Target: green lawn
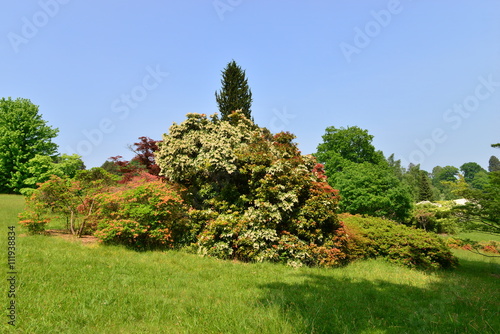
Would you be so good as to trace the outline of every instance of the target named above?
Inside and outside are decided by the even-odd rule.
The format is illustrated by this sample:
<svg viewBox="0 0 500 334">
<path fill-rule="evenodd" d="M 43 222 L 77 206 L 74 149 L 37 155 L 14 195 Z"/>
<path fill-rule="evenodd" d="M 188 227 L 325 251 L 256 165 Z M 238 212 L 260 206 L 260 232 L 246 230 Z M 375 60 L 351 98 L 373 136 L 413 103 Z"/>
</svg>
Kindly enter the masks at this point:
<svg viewBox="0 0 500 334">
<path fill-rule="evenodd" d="M 465 239 L 470 239 L 474 241 L 482 241 L 486 240 L 490 241 L 490 240 L 498 242 L 500 242 L 500 235 L 491 233 L 481 232 L 462 232 L 457 235 L 457 237 Z"/>
<path fill-rule="evenodd" d="M 18 227 L 16 267 L 18 271 L 16 288 L 17 322 L 15 328 L 6 324 L 8 320 L 4 315 L 0 332 L 29 333 L 387 333 L 500 333 L 500 259 L 483 257 L 464 251 L 455 251 L 462 265 L 456 270 L 430 273 L 407 269 L 376 260 L 356 262 L 344 268 L 332 269 L 301 268 L 295 269 L 273 264 L 249 264 L 224 261 L 178 252 L 151 252 L 139 253 L 115 246 L 87 245 L 50 236 L 21 236 L 22 231 Z M 23 207 L 23 197 L 0 195 L 0 214 L 2 249 L 6 249 L 8 226 L 17 224 L 17 214 Z M 7 276 L 5 272 L 0 294 L 5 315 L 9 301 Z M 3 263 L 7 263 L 6 251 Z"/>
</svg>

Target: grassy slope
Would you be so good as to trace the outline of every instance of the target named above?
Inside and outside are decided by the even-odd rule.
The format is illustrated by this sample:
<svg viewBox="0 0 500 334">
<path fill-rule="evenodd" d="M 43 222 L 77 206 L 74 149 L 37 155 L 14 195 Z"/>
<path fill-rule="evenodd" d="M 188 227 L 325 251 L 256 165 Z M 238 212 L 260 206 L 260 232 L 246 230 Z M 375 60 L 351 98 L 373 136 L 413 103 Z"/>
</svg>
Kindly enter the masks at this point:
<svg viewBox="0 0 500 334">
<path fill-rule="evenodd" d="M 396 266 L 380 261 L 362 261 L 340 269 L 288 268 L 280 265 L 232 263 L 178 252 L 165 252 L 136 253 L 119 247 L 91 246 L 47 236 L 19 236 L 17 240 L 19 277 L 17 290 L 18 324 L 14 330 L 8 326 L 4 316 L 0 331 L 26 333 L 396 333 L 500 333 L 499 300 L 500 260 L 481 257 L 464 251 L 456 251 L 463 265 L 455 271 L 425 273 Z M 22 208 L 22 197 L 0 195 L 0 234 L 2 249 L 5 245 L 7 226 L 17 223 L 16 215 Z M 7 305 L 6 293 L 0 291 L 2 305 Z M 7 281 L 2 279 L 1 290 L 7 291 Z"/>
</svg>

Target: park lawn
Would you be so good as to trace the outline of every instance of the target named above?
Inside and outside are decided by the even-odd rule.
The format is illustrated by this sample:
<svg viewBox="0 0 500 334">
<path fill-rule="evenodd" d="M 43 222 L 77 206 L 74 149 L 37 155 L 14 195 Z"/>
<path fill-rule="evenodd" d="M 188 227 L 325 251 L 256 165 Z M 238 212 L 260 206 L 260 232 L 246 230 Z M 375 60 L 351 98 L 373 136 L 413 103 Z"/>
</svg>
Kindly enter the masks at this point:
<svg viewBox="0 0 500 334">
<path fill-rule="evenodd" d="M 456 235 L 456 237 L 464 239 L 470 239 L 474 241 L 495 241 L 500 243 L 500 235 L 491 233 L 483 232 L 462 232 Z"/>
<path fill-rule="evenodd" d="M 218 260 L 177 251 L 159 252 L 135 252 L 122 247 L 89 244 L 43 235 L 27 236 L 17 227 L 16 250 L 16 326 L 7 325 L 7 306 L 11 299 L 7 297 L 8 282 L 3 278 L 0 295 L 4 311 L 0 332 L 27 333 L 399 333 L 500 333 L 500 301 L 500 259 L 483 257 L 463 250 L 454 251 L 462 265 L 456 270 L 429 272 L 408 269 L 379 260 L 359 261 L 345 267 L 333 269 L 303 268 L 296 269 L 268 263 L 252 264 Z M 0 234 L 2 249 L 6 249 L 8 226 L 17 225 L 17 213 L 23 209 L 23 197 L 10 195 L 0 195 Z M 3 263 L 7 263 L 6 252 Z"/>
</svg>

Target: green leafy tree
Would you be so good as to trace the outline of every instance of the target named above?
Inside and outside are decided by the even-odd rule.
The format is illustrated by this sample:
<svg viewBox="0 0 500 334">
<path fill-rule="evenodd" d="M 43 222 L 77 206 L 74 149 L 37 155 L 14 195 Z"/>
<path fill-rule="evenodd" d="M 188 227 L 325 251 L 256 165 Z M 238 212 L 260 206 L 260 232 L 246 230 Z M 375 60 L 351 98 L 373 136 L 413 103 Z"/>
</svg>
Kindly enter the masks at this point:
<svg viewBox="0 0 500 334">
<path fill-rule="evenodd" d="M 19 98 L 15 100 L 2 98 L 0 101 L 0 193 L 18 193 L 24 186 L 26 179 L 30 177 L 30 173 L 27 167 L 27 163 L 37 155 L 46 156 L 52 156 L 56 154 L 57 145 L 51 141 L 57 136 L 58 130 L 47 125 L 38 111 L 38 106 L 32 104 L 29 100 Z"/>
<path fill-rule="evenodd" d="M 332 175 L 336 172 L 340 172 L 348 162 L 361 163 L 365 162 L 373 164 L 379 164 L 386 161 L 381 151 L 376 151 L 372 144 L 373 136 L 368 133 L 368 131 L 355 126 L 344 128 L 337 128 L 331 126 L 326 128 L 326 133 L 322 136 L 323 142 L 318 145 L 315 155 L 320 163 L 325 164 L 325 168 L 328 176 Z"/>
<path fill-rule="evenodd" d="M 489 182 L 489 178 L 488 174 L 490 174 L 483 169 L 484 170 L 480 171 L 476 174 L 475 175 L 473 180 L 472 180 L 470 186 L 471 184 L 472 188 L 479 189 L 481 190 L 485 188 Z"/>
<path fill-rule="evenodd" d="M 42 183 L 50 179 L 51 176 L 55 175 L 64 178 L 73 178 L 79 170 L 84 170 L 85 166 L 80 156 L 76 155 L 77 154 L 69 155 L 64 154 L 56 157 L 37 155 L 26 163 L 26 167 L 29 174 L 29 177 L 24 180 L 24 186 L 20 192 L 26 195 L 35 189 L 37 184 Z"/>
<path fill-rule="evenodd" d="M 122 173 L 120 171 L 120 166 L 115 163 L 116 162 L 109 160 L 107 160 L 99 167 L 105 170 L 109 173 L 116 175 L 120 175 L 121 177 Z"/>
<path fill-rule="evenodd" d="M 326 128 L 326 132 L 323 136 L 323 143 L 319 144 L 315 155 L 320 163 L 324 164 L 329 184 L 335 189 L 339 189 L 341 198 L 340 205 L 341 212 L 358 213 L 395 219 L 403 221 L 409 218 L 412 205 L 412 199 L 409 188 L 400 181 L 395 170 L 399 168 L 395 162 L 386 161 L 381 151 L 377 151 L 372 144 L 373 136 L 368 134 L 368 130 L 363 130 L 356 126 L 338 129 L 332 126 Z"/>
<path fill-rule="evenodd" d="M 329 178 L 335 188 L 339 189 L 341 198 L 339 206 L 342 212 L 348 212 L 352 214 L 364 214 L 376 217 L 383 217 L 401 222 L 405 222 L 410 218 L 413 199 L 408 188 L 401 183 L 388 169 L 381 166 L 365 162 L 356 164 L 352 163 L 345 167 L 344 171 L 336 174 Z"/>
<path fill-rule="evenodd" d="M 433 168 L 432 175 L 432 180 L 438 184 L 442 181 L 456 181 L 458 176 L 459 170 L 459 169 L 453 166 L 447 166 L 443 167 L 439 166 L 437 166 Z"/>
<path fill-rule="evenodd" d="M 231 113 L 240 110 L 245 117 L 251 119 L 251 113 L 252 95 L 244 70 L 233 60 L 227 64 L 226 68 L 222 72 L 222 77 L 221 81 L 222 87 L 219 93 L 215 93 L 217 104 L 222 120 L 228 120 Z"/>
<path fill-rule="evenodd" d="M 426 201 L 430 201 L 434 200 L 435 194 L 437 190 L 432 184 L 428 172 L 421 170 L 419 165 L 410 164 L 408 168 L 404 173 L 402 178 L 403 184 L 406 184 L 410 189 L 413 198 L 415 202 Z"/>
<path fill-rule="evenodd" d="M 463 174 L 466 182 L 470 184 L 472 184 L 474 179 L 476 175 L 477 174 L 482 171 L 485 171 L 480 165 L 474 162 L 467 162 L 469 163 L 464 163 L 460 168 L 460 170 Z"/>
<path fill-rule="evenodd" d="M 500 171 L 496 171 L 488 173 L 488 183 L 481 189 L 474 189 L 465 182 L 458 182 L 453 189 L 456 194 L 469 200 L 466 205 L 457 207 L 458 217 L 471 229 L 478 229 L 496 233 L 500 233 Z"/>
<path fill-rule="evenodd" d="M 500 160 L 495 156 L 491 156 L 489 160 L 489 164 L 488 171 L 491 172 L 496 171 L 500 171 Z"/>
<path fill-rule="evenodd" d="M 449 182 L 456 182 L 459 174 L 459 169 L 453 166 L 447 166 L 443 167 L 439 166 L 435 166 L 432 171 L 432 183 L 437 190 L 438 188 L 439 194 L 438 200 L 447 200 L 456 199 L 457 197 L 452 193 Z"/>
<path fill-rule="evenodd" d="M 419 201 L 420 191 L 419 185 L 420 181 L 420 165 L 409 164 L 408 168 L 404 173 L 402 178 L 402 182 L 408 186 L 415 202 Z"/>
<path fill-rule="evenodd" d="M 394 154 L 391 154 L 387 159 L 387 163 L 389 168 L 392 170 L 393 170 L 394 174 L 399 180 L 403 180 L 403 178 L 405 171 L 401 164 L 401 160 L 395 160 Z"/>
</svg>

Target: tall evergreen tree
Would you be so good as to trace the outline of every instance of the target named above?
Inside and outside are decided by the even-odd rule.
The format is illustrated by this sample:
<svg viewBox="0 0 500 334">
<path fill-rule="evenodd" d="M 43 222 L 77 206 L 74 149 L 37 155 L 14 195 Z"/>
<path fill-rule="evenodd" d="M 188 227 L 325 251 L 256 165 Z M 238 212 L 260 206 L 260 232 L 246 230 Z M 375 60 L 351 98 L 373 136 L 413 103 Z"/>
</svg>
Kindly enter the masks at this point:
<svg viewBox="0 0 500 334">
<path fill-rule="evenodd" d="M 222 72 L 222 80 L 221 78 L 222 87 L 219 93 L 215 92 L 216 99 L 222 120 L 229 120 L 229 115 L 236 110 L 241 110 L 242 114 L 249 119 L 251 119 L 251 112 L 252 94 L 246 78 L 245 71 L 232 60 Z"/>
<path fill-rule="evenodd" d="M 500 171 L 500 160 L 495 156 L 491 156 L 489 160 L 489 166 L 488 168 L 489 172 L 498 171 Z"/>
<path fill-rule="evenodd" d="M 431 187 L 431 183 L 429 178 L 425 171 L 420 170 L 420 177 L 418 186 L 419 190 L 419 201 L 432 201 L 433 199 L 433 192 Z"/>
</svg>

